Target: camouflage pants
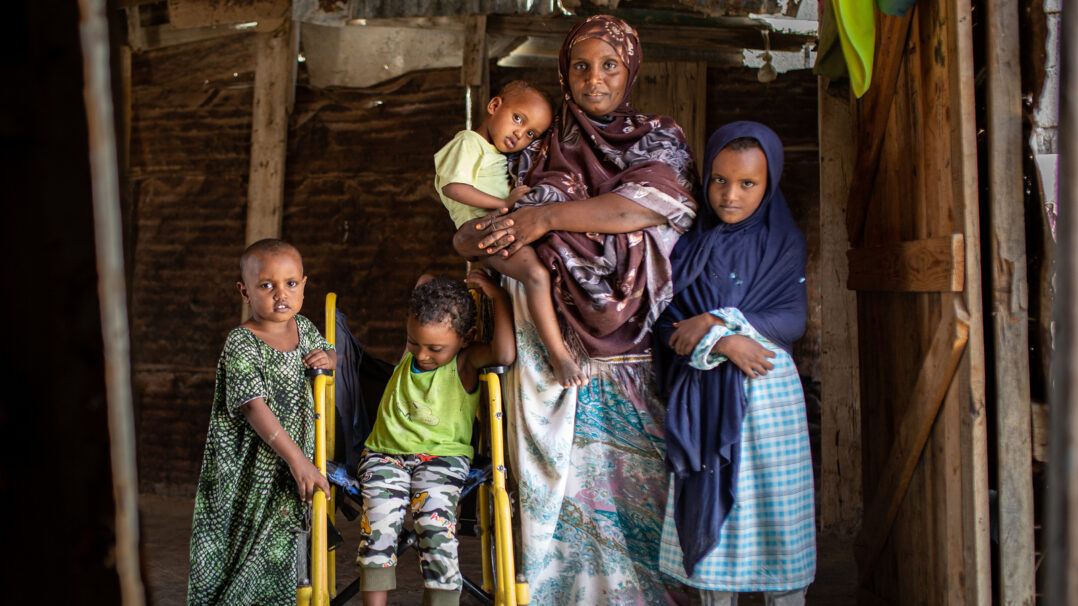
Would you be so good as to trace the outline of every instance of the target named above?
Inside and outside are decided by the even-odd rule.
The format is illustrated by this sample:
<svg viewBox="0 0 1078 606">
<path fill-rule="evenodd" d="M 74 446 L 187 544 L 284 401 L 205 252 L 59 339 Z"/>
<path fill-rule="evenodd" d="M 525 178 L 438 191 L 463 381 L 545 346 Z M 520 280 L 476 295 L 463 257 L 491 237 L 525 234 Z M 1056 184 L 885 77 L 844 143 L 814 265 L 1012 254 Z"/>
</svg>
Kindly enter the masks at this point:
<svg viewBox="0 0 1078 606">
<path fill-rule="evenodd" d="M 468 458 L 460 456 L 394 455 L 365 451 L 359 467 L 363 509 L 361 521 L 362 533 L 356 563 L 364 569 L 394 567 L 397 562 L 397 546 L 407 507 L 411 509 L 424 584 L 427 589 L 459 590 L 462 585 L 457 558 L 456 511 L 461 489 L 470 467 Z"/>
</svg>

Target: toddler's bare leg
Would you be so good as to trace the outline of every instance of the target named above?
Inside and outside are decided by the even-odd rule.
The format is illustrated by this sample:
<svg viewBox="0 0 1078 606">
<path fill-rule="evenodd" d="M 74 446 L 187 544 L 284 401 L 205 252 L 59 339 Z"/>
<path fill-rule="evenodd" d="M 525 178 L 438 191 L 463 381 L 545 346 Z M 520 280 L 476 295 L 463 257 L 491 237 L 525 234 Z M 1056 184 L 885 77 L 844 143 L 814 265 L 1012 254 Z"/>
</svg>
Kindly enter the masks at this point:
<svg viewBox="0 0 1078 606">
<path fill-rule="evenodd" d="M 540 337 L 548 351 L 555 376 L 560 384 L 565 387 L 582 385 L 584 381 L 583 374 L 564 344 L 552 300 L 550 284 L 550 274 L 530 246 L 525 246 L 508 258 L 494 256 L 487 258 L 487 263 L 496 270 L 519 281 L 524 285 L 527 295 L 527 303 Z"/>
</svg>

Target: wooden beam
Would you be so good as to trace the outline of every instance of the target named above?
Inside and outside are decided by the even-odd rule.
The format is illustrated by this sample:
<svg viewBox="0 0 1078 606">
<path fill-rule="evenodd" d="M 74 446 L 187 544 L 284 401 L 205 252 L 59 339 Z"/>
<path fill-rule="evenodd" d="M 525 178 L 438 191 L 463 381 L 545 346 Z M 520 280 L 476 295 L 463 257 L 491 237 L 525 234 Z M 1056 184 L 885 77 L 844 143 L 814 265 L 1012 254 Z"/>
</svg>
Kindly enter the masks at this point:
<svg viewBox="0 0 1078 606">
<path fill-rule="evenodd" d="M 474 128 L 481 124 L 486 114 L 486 107 L 491 96 L 489 80 L 489 64 L 487 50 L 487 15 L 475 15 L 467 17 L 464 38 L 462 65 L 462 84 L 466 87 L 468 96 L 467 111 L 467 128 Z"/>
<path fill-rule="evenodd" d="M 861 432 L 860 373 L 858 350 L 857 295 L 847 288 L 848 268 L 844 255 L 848 248 L 846 233 L 840 226 L 846 214 L 846 199 L 854 165 L 855 141 L 852 130 L 848 87 L 843 86 L 839 91 L 828 90 L 821 77 L 818 89 L 818 117 L 820 181 L 820 225 L 834 232 L 823 234 L 820 239 L 821 295 L 821 450 L 820 531 L 835 529 L 844 535 L 851 535 L 860 524 L 863 509 Z"/>
<path fill-rule="evenodd" d="M 1003 606 L 1019 606 L 1033 604 L 1035 600 L 1035 561 L 1031 456 L 1030 381 L 1029 373 L 1028 294 L 1023 181 L 1021 79 L 1019 39 L 1019 6 L 1009 0 L 986 0 L 986 34 L 991 43 L 985 45 L 987 76 L 987 137 L 992 307 L 995 398 L 999 547 L 999 597 L 995 602 Z"/>
<path fill-rule="evenodd" d="M 282 26 L 282 19 L 265 18 L 257 22 L 241 22 L 197 27 L 179 28 L 171 23 L 167 24 L 148 26 L 142 25 L 138 7 L 134 6 L 125 9 L 127 18 L 127 43 L 134 50 L 140 52 L 234 35 L 252 32 L 274 32 Z"/>
<path fill-rule="evenodd" d="M 125 9 L 139 6 L 145 4 L 150 4 L 159 2 L 162 0 L 109 0 L 108 5 L 109 9 Z"/>
<path fill-rule="evenodd" d="M 764 50 L 765 45 L 761 30 L 770 28 L 766 25 L 755 23 L 744 26 L 706 26 L 667 24 L 660 25 L 634 24 L 645 50 L 652 45 L 667 46 L 682 48 L 719 50 L 738 49 Z M 490 34 L 499 34 L 564 37 L 576 23 L 576 19 L 538 19 L 524 16 L 506 15 L 492 15 L 488 23 Z M 805 45 L 814 41 L 815 36 L 769 31 L 770 49 L 774 51 L 801 51 Z"/>
<path fill-rule="evenodd" d="M 292 88 L 293 65 L 296 60 L 293 50 L 292 22 L 288 20 L 276 32 L 256 34 L 256 64 L 252 124 L 251 153 L 245 243 L 250 244 L 266 237 L 279 237 L 281 233 L 288 117 L 287 112 L 289 94 Z"/>
<path fill-rule="evenodd" d="M 931 292 L 958 292 L 963 290 L 965 279 L 965 260 L 964 237 L 961 233 L 948 236 L 905 242 L 887 246 L 853 249 L 847 252 L 849 270 L 848 289 L 860 291 Z"/>
<path fill-rule="evenodd" d="M 765 45 L 761 30 L 768 30 L 769 26 L 751 20 L 736 18 L 726 20 L 713 26 L 666 24 L 662 25 L 634 24 L 645 48 L 656 46 L 670 47 L 690 51 L 724 51 L 748 49 L 765 50 Z M 565 18 L 541 18 L 512 15 L 488 15 L 487 20 L 487 34 L 492 35 L 546 37 L 562 40 L 578 20 Z M 413 18 L 353 19 L 349 25 L 367 27 L 409 27 L 464 31 L 468 17 L 417 17 Z M 774 51 L 801 51 L 807 45 L 815 42 L 816 36 L 774 31 L 769 31 L 770 49 Z"/>
<path fill-rule="evenodd" d="M 943 315 L 937 327 L 934 338 L 923 361 L 909 398 L 909 406 L 896 426 L 895 436 L 871 503 L 866 508 L 863 526 L 855 542 L 858 562 L 860 583 L 864 585 L 870 577 L 889 534 L 920 456 L 934 424 L 941 405 L 954 377 L 969 335 L 968 316 L 958 299 L 954 299 L 953 307 L 942 311 Z"/>
<path fill-rule="evenodd" d="M 259 31 L 257 27 L 226 25 L 178 29 L 169 24 L 150 26 L 138 26 L 132 29 L 129 20 L 128 43 L 135 51 L 147 51 L 181 44 L 185 44 L 244 33 L 252 31 Z M 128 11 L 138 11 L 134 7 Z"/>
<path fill-rule="evenodd" d="M 174 28 L 187 28 L 268 20 L 278 22 L 291 16 L 291 0 L 247 0 L 242 2 L 214 0 L 168 0 L 169 20 Z"/>
<path fill-rule="evenodd" d="M 1060 143 L 1059 168 L 1059 201 L 1057 265 L 1057 303 L 1054 307 L 1057 344 L 1053 366 L 1052 422 L 1049 475 L 1046 499 L 1049 514 L 1045 534 L 1047 571 L 1045 579 L 1046 603 L 1061 606 L 1078 606 L 1078 483 L 1074 480 L 1078 457 L 1078 363 L 1078 289 L 1078 213 L 1073 211 L 1078 208 L 1078 37 L 1072 34 L 1078 30 L 1078 12 L 1070 5 L 1061 14 L 1060 32 L 1073 32 L 1060 37 L 1060 126 L 1057 139 Z"/>
<path fill-rule="evenodd" d="M 864 225 L 880 158 L 884 135 L 895 92 L 897 81 L 905 51 L 911 17 L 919 10 L 916 6 L 903 17 L 880 16 L 879 38 L 874 63 L 873 82 L 861 102 L 859 126 L 857 160 L 849 192 L 847 210 L 847 229 L 851 244 L 856 247 L 863 244 Z"/>
</svg>

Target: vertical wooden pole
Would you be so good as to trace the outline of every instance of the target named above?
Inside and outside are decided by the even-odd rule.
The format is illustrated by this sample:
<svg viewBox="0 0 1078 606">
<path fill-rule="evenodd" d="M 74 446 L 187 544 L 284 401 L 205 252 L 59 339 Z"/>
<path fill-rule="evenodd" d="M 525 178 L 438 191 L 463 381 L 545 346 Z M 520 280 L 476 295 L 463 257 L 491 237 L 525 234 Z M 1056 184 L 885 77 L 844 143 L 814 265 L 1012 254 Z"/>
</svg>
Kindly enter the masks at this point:
<svg viewBox="0 0 1078 606">
<path fill-rule="evenodd" d="M 286 19 L 276 31 L 256 34 L 256 67 L 254 93 L 246 233 L 245 242 L 249 244 L 266 237 L 279 237 L 281 233 L 288 118 L 287 110 L 293 83 L 295 57 L 293 48 L 292 21 Z"/>
<path fill-rule="evenodd" d="M 992 602 L 992 582 L 988 485 L 987 423 L 985 405 L 984 320 L 982 308 L 980 215 L 978 189 L 973 38 L 970 0 L 941 0 L 941 12 L 947 31 L 947 50 L 951 95 L 951 168 L 955 223 L 963 232 L 965 247 L 965 281 L 964 304 L 971 320 L 966 354 L 960 366 L 955 387 L 959 389 L 960 426 L 957 438 L 960 442 L 961 509 L 949 521 L 960 521 L 962 526 L 961 551 L 948 557 L 946 579 L 949 586 L 963 586 L 962 603 L 969 606 L 989 606 Z"/>
<path fill-rule="evenodd" d="M 1051 423 L 1048 495 L 1048 521 L 1045 534 L 1047 547 L 1046 604 L 1065 606 L 1078 606 L 1078 470 L 1078 305 L 1075 298 L 1078 293 L 1078 135 L 1078 37 L 1064 34 L 1060 39 L 1061 70 L 1060 75 L 1059 184 L 1057 303 L 1054 308 L 1057 341 L 1056 362 L 1053 366 L 1054 389 L 1051 405 Z M 1078 32 L 1078 10 L 1069 5 L 1061 14 L 1061 32 Z"/>
<path fill-rule="evenodd" d="M 1031 418 L 1029 376 L 1028 305 L 1022 163 L 1021 74 L 1019 55 L 1019 25 L 1018 4 L 1009 0 L 987 0 L 986 26 L 988 43 L 986 47 L 987 85 L 987 115 L 990 247 L 994 336 L 994 380 L 996 400 L 999 554 L 999 604 L 1006 606 L 1033 606 L 1035 595 L 1035 577 L 1031 459 Z"/>
<path fill-rule="evenodd" d="M 105 0 L 80 0 L 80 27 L 84 72 L 84 94 L 87 116 L 94 213 L 95 244 L 106 371 L 106 382 L 116 527 L 116 565 L 124 606 L 142 606 L 146 600 L 139 566 L 138 492 L 134 421 L 131 387 L 128 327 L 116 139 Z"/>
<path fill-rule="evenodd" d="M 827 233 L 822 234 L 820 251 L 822 328 L 821 353 L 822 383 L 820 519 L 821 532 L 835 531 L 844 536 L 852 536 L 861 524 L 863 506 L 862 485 L 861 419 L 856 294 L 847 289 L 848 268 L 846 252 L 849 247 L 848 235 L 843 226 L 856 149 L 848 92 L 840 96 L 826 89 L 822 77 L 818 89 L 820 176 L 820 225 Z"/>
<path fill-rule="evenodd" d="M 466 109 L 466 128 L 472 129 L 479 126 L 486 114 L 486 107 L 491 96 L 487 55 L 486 27 L 487 19 L 486 15 L 471 15 L 466 18 L 464 46 L 462 62 L 462 83 L 465 87 L 468 101 Z"/>
</svg>

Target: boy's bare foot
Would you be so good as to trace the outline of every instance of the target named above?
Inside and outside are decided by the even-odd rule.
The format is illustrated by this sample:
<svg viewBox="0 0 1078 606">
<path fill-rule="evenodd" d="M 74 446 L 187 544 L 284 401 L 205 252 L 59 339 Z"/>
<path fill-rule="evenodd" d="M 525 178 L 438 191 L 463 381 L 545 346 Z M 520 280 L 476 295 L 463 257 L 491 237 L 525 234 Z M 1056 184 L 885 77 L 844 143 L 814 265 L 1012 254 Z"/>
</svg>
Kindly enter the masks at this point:
<svg viewBox="0 0 1078 606">
<path fill-rule="evenodd" d="M 578 366 L 568 352 L 558 355 L 551 352 L 551 363 L 556 378 L 560 385 L 564 387 L 580 386 L 586 382 L 583 374 Z"/>
</svg>

